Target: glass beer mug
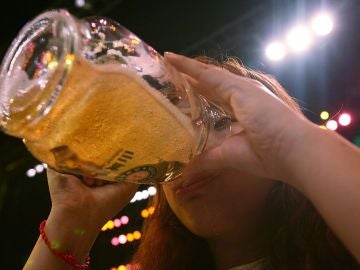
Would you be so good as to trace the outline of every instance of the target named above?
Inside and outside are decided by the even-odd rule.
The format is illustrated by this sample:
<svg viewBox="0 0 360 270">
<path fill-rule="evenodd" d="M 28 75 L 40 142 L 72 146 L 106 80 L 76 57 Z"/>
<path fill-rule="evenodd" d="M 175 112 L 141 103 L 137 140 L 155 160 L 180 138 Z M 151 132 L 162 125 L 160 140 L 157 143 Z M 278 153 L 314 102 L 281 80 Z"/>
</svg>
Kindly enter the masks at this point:
<svg viewBox="0 0 360 270">
<path fill-rule="evenodd" d="M 138 183 L 160 183 L 172 180 L 181 174 L 184 167 L 193 157 L 209 147 L 217 145 L 230 133 L 230 117 L 222 109 L 191 90 L 181 75 L 163 60 L 162 56 L 130 31 L 115 21 L 105 17 L 90 17 L 79 19 L 63 9 L 44 11 L 23 27 L 15 38 L 2 61 L 0 79 L 0 118 L 2 131 L 9 135 L 21 138 L 30 152 L 39 160 L 57 171 L 114 181 L 126 181 Z"/>
</svg>

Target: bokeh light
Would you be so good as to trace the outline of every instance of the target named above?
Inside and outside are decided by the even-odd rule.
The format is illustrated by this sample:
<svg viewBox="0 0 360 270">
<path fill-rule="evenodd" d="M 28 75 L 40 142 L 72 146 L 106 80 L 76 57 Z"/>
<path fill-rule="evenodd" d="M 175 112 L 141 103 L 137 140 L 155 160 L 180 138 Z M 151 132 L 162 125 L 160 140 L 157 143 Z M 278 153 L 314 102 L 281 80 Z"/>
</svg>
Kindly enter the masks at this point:
<svg viewBox="0 0 360 270">
<path fill-rule="evenodd" d="M 122 236 L 121 234 L 118 238 L 120 244 L 124 244 L 128 241 L 127 240 L 126 236 L 122 234 Z"/>
<path fill-rule="evenodd" d="M 134 202 L 143 200 L 148 199 L 149 196 L 154 196 L 156 193 L 156 188 L 152 186 L 147 189 L 148 190 L 137 191 L 131 200 L 130 203 L 134 203 Z"/>
<path fill-rule="evenodd" d="M 148 218 L 149 216 L 149 211 L 147 209 L 143 209 L 141 212 L 141 216 L 144 218 Z"/>
<path fill-rule="evenodd" d="M 271 43 L 266 47 L 265 52 L 267 58 L 272 61 L 279 61 L 283 59 L 285 57 L 286 53 L 286 49 L 284 45 L 280 42 L 275 41 Z"/>
<path fill-rule="evenodd" d="M 328 120 L 330 116 L 330 114 L 326 111 L 322 111 L 320 114 L 320 118 L 323 120 Z"/>
<path fill-rule="evenodd" d="M 334 21 L 331 15 L 327 13 L 321 13 L 317 15 L 311 20 L 311 27 L 314 32 L 318 35 L 323 36 L 328 35 L 333 29 L 334 25 Z"/>
<path fill-rule="evenodd" d="M 35 167 L 36 172 L 38 173 L 42 173 L 43 172 L 45 168 L 44 168 L 43 164 L 37 164 Z"/>
<path fill-rule="evenodd" d="M 126 225 L 127 224 L 129 223 L 129 217 L 127 216 L 122 216 L 120 219 L 122 224 Z"/>
<path fill-rule="evenodd" d="M 148 191 L 150 196 L 154 196 L 155 195 L 157 191 L 155 187 L 152 186 L 148 188 Z"/>
<path fill-rule="evenodd" d="M 127 216 L 122 216 L 119 218 L 115 218 L 114 220 L 110 220 L 106 222 L 103 226 L 101 230 L 103 231 L 110 230 L 115 229 L 113 228 L 118 228 L 123 225 L 125 225 L 129 223 L 129 217 Z"/>
<path fill-rule="evenodd" d="M 351 122 L 351 120 L 352 120 L 350 115 L 347 113 L 342 113 L 339 117 L 338 121 L 340 125 L 344 126 L 348 126 Z"/>
<path fill-rule="evenodd" d="M 134 231 L 133 235 L 134 237 L 134 239 L 139 240 L 141 237 L 141 233 L 138 231 Z"/>
<path fill-rule="evenodd" d="M 327 128 L 334 131 L 337 130 L 338 126 L 338 123 L 334 120 L 329 120 L 328 122 L 327 120 L 326 126 Z"/>
<path fill-rule="evenodd" d="M 85 4 L 85 0 L 75 0 L 75 6 L 78 7 L 84 7 L 86 3 Z"/>
<path fill-rule="evenodd" d="M 121 226 L 121 220 L 119 218 L 115 218 L 117 219 L 114 219 L 114 226 L 118 228 L 119 227 Z"/>
<path fill-rule="evenodd" d="M 107 225 L 108 229 L 110 229 L 110 230 L 114 228 L 114 223 L 111 219 L 110 222 L 109 220 Z"/>
<path fill-rule="evenodd" d="M 302 52 L 309 48 L 311 43 L 311 36 L 309 30 L 304 26 L 295 26 L 295 27 L 291 29 L 288 33 L 286 38 L 289 48 L 294 52 Z"/>
<path fill-rule="evenodd" d="M 35 169 L 31 168 L 32 169 L 28 169 L 26 173 L 27 176 L 31 178 L 35 176 L 37 172 L 36 171 Z"/>
<path fill-rule="evenodd" d="M 134 241 L 134 237 L 132 233 L 128 233 L 126 236 L 128 242 L 130 242 Z"/>
<path fill-rule="evenodd" d="M 111 243 L 113 246 L 117 246 L 121 243 L 119 243 L 119 238 L 117 237 L 113 237 L 111 241 Z"/>
<path fill-rule="evenodd" d="M 155 209 L 155 208 L 156 207 L 152 206 L 148 208 L 149 214 L 152 215 L 154 213 Z"/>
</svg>

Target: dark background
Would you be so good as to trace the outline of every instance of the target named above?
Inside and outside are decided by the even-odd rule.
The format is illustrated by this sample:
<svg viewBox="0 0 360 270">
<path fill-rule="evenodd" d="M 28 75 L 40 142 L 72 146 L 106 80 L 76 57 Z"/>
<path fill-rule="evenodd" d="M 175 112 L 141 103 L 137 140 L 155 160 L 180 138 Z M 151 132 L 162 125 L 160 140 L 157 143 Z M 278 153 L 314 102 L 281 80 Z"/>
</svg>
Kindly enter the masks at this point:
<svg viewBox="0 0 360 270">
<path fill-rule="evenodd" d="M 218 0 L 176 1 L 102 0 L 88 0 L 85 8 L 77 8 L 74 1 L 59 0 L 55 1 L 38 1 L 7 1 L 8 8 L 3 7 L 0 19 L 1 31 L 0 56 L 2 57 L 16 34 L 25 23 L 44 10 L 51 8 L 65 8 L 78 17 L 100 15 L 112 18 L 127 27 L 160 52 L 171 51 L 191 56 L 202 54 L 222 59 L 229 56 L 238 58 L 247 66 L 273 74 L 299 102 L 306 116 L 318 125 L 323 123 L 319 116 L 321 110 L 327 110 L 333 118 L 343 111 L 350 112 L 353 118 L 352 124 L 347 127 L 341 127 L 336 131 L 352 142 L 360 145 L 360 25 L 360 0 L 338 1 L 292 1 L 278 0 L 266 1 Z M 38 226 L 41 220 L 47 217 L 50 207 L 50 202 L 44 173 L 28 178 L 25 172 L 39 163 L 28 153 L 20 140 L 0 133 L 0 234 L 0 269 L 21 269 L 38 236 Z M 289 27 L 298 21 L 305 20 L 321 9 L 329 10 L 335 17 L 335 28 L 329 36 L 321 39 L 307 52 L 301 55 L 292 56 L 278 63 L 269 62 L 264 56 L 265 45 L 273 38 L 282 37 Z M 107 269 L 127 262 L 132 251 L 136 244 L 114 247 L 109 244 L 112 236 L 132 231 L 140 226 L 142 221 L 140 213 L 146 202 L 142 201 L 130 205 L 118 215 L 128 214 L 133 220 L 126 228 L 101 233 L 92 253 L 91 269 Z"/>
</svg>

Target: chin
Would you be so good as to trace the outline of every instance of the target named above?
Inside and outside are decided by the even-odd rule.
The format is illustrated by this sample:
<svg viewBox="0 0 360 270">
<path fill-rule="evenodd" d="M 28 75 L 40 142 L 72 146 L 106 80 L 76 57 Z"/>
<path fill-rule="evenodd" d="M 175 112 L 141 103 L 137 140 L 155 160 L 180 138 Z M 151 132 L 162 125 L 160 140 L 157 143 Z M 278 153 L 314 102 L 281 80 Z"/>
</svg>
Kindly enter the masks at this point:
<svg viewBox="0 0 360 270">
<path fill-rule="evenodd" d="M 189 231 L 198 236 L 207 239 L 212 238 L 220 235 L 229 231 L 229 225 L 233 225 L 234 218 L 232 215 L 231 221 L 222 215 L 222 209 L 206 208 L 206 206 L 202 209 L 196 209 L 187 210 L 186 214 L 182 215 L 178 212 L 178 218 L 184 225 Z"/>
</svg>

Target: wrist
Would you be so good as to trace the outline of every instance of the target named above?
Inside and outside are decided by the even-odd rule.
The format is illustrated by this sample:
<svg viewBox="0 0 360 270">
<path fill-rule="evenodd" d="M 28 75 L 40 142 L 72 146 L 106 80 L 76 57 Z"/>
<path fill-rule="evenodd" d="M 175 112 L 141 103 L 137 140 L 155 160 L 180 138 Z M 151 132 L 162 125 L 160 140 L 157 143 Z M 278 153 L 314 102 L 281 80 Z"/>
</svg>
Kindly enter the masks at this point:
<svg viewBox="0 0 360 270">
<path fill-rule="evenodd" d="M 52 211 L 49 216 L 46 222 L 45 229 L 46 234 L 52 244 L 59 252 L 73 254 L 78 261 L 84 262 L 90 251 L 100 231 L 100 226 L 94 224 L 90 218 L 79 217 L 68 213 L 60 213 Z"/>
<path fill-rule="evenodd" d="M 78 261 L 75 255 L 69 252 L 61 252 L 58 245 L 54 244 L 54 242 L 49 239 L 45 230 L 46 220 L 43 220 L 40 224 L 39 228 L 40 234 L 44 244 L 46 245 L 48 249 L 52 254 L 60 259 L 65 263 L 67 264 L 66 268 L 70 267 L 74 269 L 85 270 L 87 270 L 89 266 L 90 260 L 90 256 L 86 255 L 85 262 Z"/>
<path fill-rule="evenodd" d="M 302 169 L 302 167 L 306 162 L 312 155 L 311 153 L 315 150 L 319 143 L 323 135 L 322 132 L 328 132 L 328 130 L 321 129 L 320 127 L 313 123 L 309 121 L 301 121 L 297 123 L 297 126 L 293 130 L 293 136 L 288 138 L 288 142 L 283 144 L 288 146 L 282 150 L 281 153 L 282 172 L 282 177 L 280 180 L 300 190 L 302 190 L 301 175 L 299 178 L 299 173 Z"/>
<path fill-rule="evenodd" d="M 288 169 L 287 171 L 286 182 L 296 188 L 307 196 L 311 193 L 313 189 L 314 181 L 320 182 L 326 185 L 329 176 L 336 177 L 340 179 L 346 179 L 346 174 L 342 161 L 345 159 L 350 159 L 349 166 L 357 167 L 358 161 L 354 155 L 354 150 L 358 151 L 352 144 L 336 132 L 327 129 L 323 129 L 312 123 L 303 132 L 300 137 L 301 142 L 294 148 L 286 162 Z"/>
</svg>

